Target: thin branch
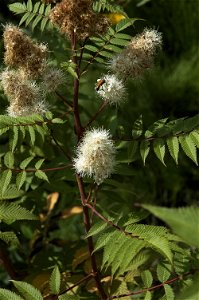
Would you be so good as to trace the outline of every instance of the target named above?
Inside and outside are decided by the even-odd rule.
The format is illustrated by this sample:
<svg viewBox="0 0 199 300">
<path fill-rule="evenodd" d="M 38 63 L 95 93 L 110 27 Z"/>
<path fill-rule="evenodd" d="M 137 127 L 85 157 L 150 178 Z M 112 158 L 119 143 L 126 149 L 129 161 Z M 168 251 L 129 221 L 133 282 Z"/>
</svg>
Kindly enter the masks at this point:
<svg viewBox="0 0 199 300">
<path fill-rule="evenodd" d="M 71 286 L 70 287 L 59 294 L 60 295 L 64 294 L 71 290 L 77 286 L 78 286 L 85 281 L 89 280 L 95 276 L 93 275 L 95 274 L 91 273 L 89 274 L 80 280 L 78 282 Z"/>
<path fill-rule="evenodd" d="M 40 171 L 47 172 L 61 170 L 68 168 L 71 168 L 72 166 L 72 164 L 66 164 L 68 165 L 57 167 L 48 168 L 40 169 L 18 169 L 12 168 L 6 169 L 0 168 L 0 171 L 11 170 L 13 172 L 19 173 L 24 171 L 27 172 L 33 172 Z"/>
<path fill-rule="evenodd" d="M 106 100 L 105 102 L 103 102 L 101 106 L 99 108 L 97 112 L 92 116 L 90 120 L 86 125 L 85 127 L 87 127 L 91 125 L 93 121 L 95 121 L 98 116 L 103 112 L 106 107 L 108 103 Z"/>
<path fill-rule="evenodd" d="M 166 284 L 171 284 L 176 281 L 181 280 L 182 280 L 184 276 L 187 276 L 193 274 L 197 271 L 199 270 L 197 269 L 193 270 L 192 270 L 182 275 L 180 275 L 170 280 L 164 282 L 160 284 L 153 286 L 149 288 L 145 288 L 145 289 L 134 292 L 129 293 L 125 294 L 117 295 L 109 298 L 109 300 L 121 298 L 134 295 L 140 294 L 145 292 L 154 290 L 164 286 Z"/>
<path fill-rule="evenodd" d="M 67 106 L 71 109 L 73 109 L 73 104 L 67 100 L 57 91 L 55 92 L 56 94 L 66 105 Z"/>
<path fill-rule="evenodd" d="M 87 64 L 83 70 L 82 69 L 81 75 L 82 75 L 86 72 L 88 68 L 93 62 L 98 55 L 100 55 L 100 52 L 104 49 L 106 45 L 110 43 L 110 40 L 115 36 L 111 35 L 108 40 L 104 43 L 105 44 L 98 49 L 98 50 L 87 63 Z"/>
<path fill-rule="evenodd" d="M 168 135 L 151 137 L 147 138 L 142 136 L 134 138 L 132 137 L 113 137 L 111 138 L 115 141 L 130 141 L 128 142 L 133 141 L 151 141 L 164 138 L 175 137 L 183 136 L 183 135 L 188 134 L 193 131 L 191 129 L 190 131 L 178 133 L 179 134 L 172 134 L 174 135 L 168 134 Z"/>
<path fill-rule="evenodd" d="M 134 235 L 131 233 L 126 231 L 122 228 L 115 224 L 111 221 L 107 219 L 96 210 L 95 207 L 94 207 L 90 204 L 86 202 L 85 205 L 86 206 L 90 208 L 93 212 L 96 215 L 105 222 L 111 226 L 122 232 L 126 235 L 131 237 L 134 238 L 142 240 L 143 239 L 138 236 L 139 235 Z"/>
<path fill-rule="evenodd" d="M 56 139 L 54 135 L 52 130 L 51 129 L 50 135 L 57 146 L 67 159 L 71 161 L 71 157 L 63 148 Z"/>
</svg>

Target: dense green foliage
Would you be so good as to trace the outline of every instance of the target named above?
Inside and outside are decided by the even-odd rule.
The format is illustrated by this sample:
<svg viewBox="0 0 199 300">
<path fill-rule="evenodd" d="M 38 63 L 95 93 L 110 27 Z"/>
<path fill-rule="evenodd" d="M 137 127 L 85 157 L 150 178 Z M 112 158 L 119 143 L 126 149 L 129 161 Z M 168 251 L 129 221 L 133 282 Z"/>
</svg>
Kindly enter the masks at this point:
<svg viewBox="0 0 199 300">
<path fill-rule="evenodd" d="M 78 77 L 76 64 L 70 60 L 71 51 L 69 41 L 54 28 L 47 18 L 52 5 L 30 0 L 26 2 L 7 1 L 0 14 L 0 20 L 4 24 L 12 20 L 26 28 L 26 32 L 37 40 L 48 43 L 51 52 L 49 58 L 54 66 L 61 67 L 65 75 L 65 80 L 59 91 L 49 95 L 50 109 L 44 116 L 36 115 L 21 117 L 6 116 L 7 98 L 0 89 L 0 156 L 1 160 L 0 185 L 0 259 L 2 263 L 0 270 L 0 300 L 100 299 L 179 300 L 196 300 L 199 296 L 198 288 L 199 210 L 197 205 L 199 176 L 197 154 L 199 146 L 199 116 L 198 112 L 199 86 L 198 34 L 197 30 L 198 18 L 196 11 L 199 1 L 173 1 L 159 0 L 137 1 L 95 1 L 94 10 L 100 13 L 122 13 L 126 18 L 109 28 L 106 35 L 90 37 L 84 45 L 80 45 L 76 53 L 79 60 L 84 49 L 81 70 L 85 71 L 80 79 L 79 102 L 80 115 L 83 126 L 88 124 L 101 105 L 95 91 L 96 80 L 107 72 L 107 63 L 114 54 L 120 53 L 134 35 L 147 26 L 155 26 L 163 35 L 163 48 L 157 59 L 155 68 L 146 74 L 142 79 L 127 81 L 128 99 L 119 107 L 109 106 L 93 120 L 91 127 L 102 127 L 110 130 L 117 149 L 117 165 L 114 174 L 98 187 L 90 178 L 84 178 L 84 189 L 89 201 L 86 205 L 80 198 L 75 173 L 71 160 L 74 156 L 77 143 L 74 131 L 73 106 L 73 83 Z M 96 276 L 91 257 L 91 253 L 95 257 L 99 276 L 107 298 L 103 298 L 96 284 Z M 89 211 L 91 228 L 85 225 L 85 206 Z M 1 58 L 3 70 L 3 42 L 1 42 Z M 95 249 L 87 248 L 92 238 Z"/>
</svg>

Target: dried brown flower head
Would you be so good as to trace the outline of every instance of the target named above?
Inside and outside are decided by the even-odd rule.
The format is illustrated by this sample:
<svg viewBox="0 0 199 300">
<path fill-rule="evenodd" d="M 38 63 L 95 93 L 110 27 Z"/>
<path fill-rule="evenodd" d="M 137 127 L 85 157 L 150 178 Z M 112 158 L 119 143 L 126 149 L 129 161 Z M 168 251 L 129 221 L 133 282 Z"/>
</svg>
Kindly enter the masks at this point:
<svg viewBox="0 0 199 300">
<path fill-rule="evenodd" d="M 53 24 L 57 25 L 60 31 L 66 35 L 70 38 L 75 30 L 76 35 L 79 40 L 84 40 L 85 38 L 95 34 L 101 34 L 105 33 L 109 25 L 109 21 L 104 15 L 98 14 L 93 11 L 92 6 L 93 0 L 64 0 L 61 2 L 56 4 L 56 5 L 52 10 L 49 16 Z"/>
<path fill-rule="evenodd" d="M 0 78 L 0 82 L 4 90 L 5 95 L 7 95 L 10 105 L 8 108 L 8 114 L 12 116 L 23 116 L 30 115 L 34 113 L 38 113 L 43 114 L 46 110 L 46 104 L 44 100 L 44 96 L 36 82 L 26 79 L 20 71 L 21 70 L 11 70 L 7 69 L 1 73 Z"/>
<path fill-rule="evenodd" d="M 24 74 L 28 77 L 36 77 L 40 75 L 45 67 L 46 62 L 47 50 L 47 46 L 43 44 L 34 43 L 25 33 L 17 27 L 12 25 L 6 25 L 4 31 L 3 37 L 4 37 L 5 52 L 4 61 L 6 65 L 10 66 L 19 67 L 24 70 Z"/>
</svg>

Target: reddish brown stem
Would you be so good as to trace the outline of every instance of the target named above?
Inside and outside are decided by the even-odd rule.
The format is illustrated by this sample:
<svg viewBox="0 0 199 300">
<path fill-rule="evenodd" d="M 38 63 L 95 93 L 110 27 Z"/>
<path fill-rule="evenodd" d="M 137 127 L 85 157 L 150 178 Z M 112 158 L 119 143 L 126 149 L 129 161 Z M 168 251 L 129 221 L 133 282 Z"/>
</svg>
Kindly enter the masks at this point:
<svg viewBox="0 0 199 300">
<path fill-rule="evenodd" d="M 94 275 L 95 274 L 91 273 L 89 274 L 83 278 L 81 279 L 73 285 L 59 294 L 60 295 L 64 294 L 71 290 L 77 286 L 78 286 L 82 283 L 91 279 L 91 277 L 92 279 Z"/>
<path fill-rule="evenodd" d="M 107 298 L 106 294 L 105 293 L 101 284 L 99 273 L 96 262 L 95 256 L 93 252 L 94 251 L 94 247 L 92 237 L 89 237 L 87 238 L 89 251 L 90 256 L 92 269 L 94 276 L 94 277 L 98 291 L 99 291 L 100 297 L 102 300 L 106 300 Z M 87 206 L 85 206 L 86 204 L 87 199 L 82 179 L 77 175 L 76 174 L 79 189 L 82 203 L 83 207 L 84 218 L 84 222 L 86 231 L 86 233 L 88 233 L 91 227 L 90 221 L 89 210 Z"/>
<path fill-rule="evenodd" d="M 58 97 L 62 100 L 65 105 L 72 109 L 73 107 L 72 103 L 67 100 L 57 91 L 54 93 L 56 93 Z"/>
<path fill-rule="evenodd" d="M 40 171 L 47 172 L 51 171 L 64 170 L 64 169 L 72 167 L 72 165 L 68 164 L 68 165 L 57 167 L 51 168 L 39 169 Z M 24 171 L 27 172 L 35 172 L 39 170 L 35 169 L 24 169 L 26 170 L 21 169 L 17 169 L 11 168 L 10 170 L 13 172 L 18 172 L 16 173 L 20 172 L 19 173 Z M 0 171 L 2 171 L 4 170 L 0 168 Z M 8 170 L 7 168 L 6 170 Z"/>
<path fill-rule="evenodd" d="M 106 107 L 108 103 L 106 100 L 105 102 L 103 102 L 101 106 L 100 106 L 98 110 L 90 120 L 85 127 L 87 127 L 91 125 L 93 121 L 95 121 L 98 116 L 103 112 Z"/>
<path fill-rule="evenodd" d="M 140 294 L 145 292 L 154 290 L 164 286 L 166 284 L 171 284 L 176 281 L 183 279 L 184 276 L 186 276 L 190 275 L 194 273 L 199 270 L 191 270 L 191 271 L 186 273 L 182 275 L 180 275 L 170 280 L 164 282 L 160 284 L 153 286 L 149 288 L 145 288 L 145 289 L 134 292 L 129 293 L 125 294 L 117 295 L 109 298 L 110 300 L 115 299 L 121 298 L 134 295 Z"/>
<path fill-rule="evenodd" d="M 81 124 L 81 120 L 80 119 L 78 102 L 79 94 L 79 89 L 80 67 L 81 61 L 80 59 L 78 63 L 76 52 L 77 44 L 76 33 L 74 32 L 71 39 L 71 43 L 73 52 L 72 60 L 73 62 L 76 66 L 76 72 L 78 76 L 78 80 L 77 78 L 74 79 L 73 96 L 73 102 L 74 122 L 74 126 L 78 141 L 81 139 L 84 130 Z M 93 273 L 96 284 L 100 297 L 102 300 L 106 300 L 107 298 L 106 294 L 105 293 L 101 284 L 99 273 L 97 266 L 95 255 L 93 252 L 94 251 L 94 247 L 92 237 L 88 237 L 87 239 L 90 258 Z M 83 207 L 84 221 L 86 233 L 90 230 L 91 226 L 90 222 L 89 209 L 85 205 L 87 197 L 84 189 L 84 185 L 82 180 L 79 175 L 76 175 L 76 177 L 80 194 L 82 205 Z"/>
<path fill-rule="evenodd" d="M 140 236 L 134 235 L 131 233 L 126 231 L 122 228 L 115 224 L 111 221 L 107 219 L 97 211 L 95 207 L 94 207 L 90 204 L 86 202 L 86 204 L 85 205 L 91 209 L 95 215 L 96 215 L 105 222 L 118 230 L 124 233 L 124 234 L 129 236 L 133 238 L 140 239 L 142 238 L 138 237 Z"/>
<path fill-rule="evenodd" d="M 78 97 L 79 97 L 79 70 L 77 58 L 76 53 L 77 43 L 75 31 L 72 36 L 71 42 L 73 53 L 72 60 L 73 62 L 76 66 L 76 72 L 78 76 L 78 78 L 76 78 L 74 79 L 73 90 L 73 103 L 74 121 L 75 133 L 77 134 L 78 140 L 78 141 L 80 140 L 83 133 L 83 129 L 81 123 L 79 112 Z"/>
</svg>

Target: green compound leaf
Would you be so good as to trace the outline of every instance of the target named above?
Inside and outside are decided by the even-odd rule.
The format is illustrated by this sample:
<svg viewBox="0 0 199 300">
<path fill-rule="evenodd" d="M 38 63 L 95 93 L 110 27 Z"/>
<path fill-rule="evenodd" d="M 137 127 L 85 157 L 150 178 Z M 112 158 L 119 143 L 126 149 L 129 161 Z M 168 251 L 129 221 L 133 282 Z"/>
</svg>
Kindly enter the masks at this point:
<svg viewBox="0 0 199 300">
<path fill-rule="evenodd" d="M 49 285 L 50 283 L 50 288 L 52 293 L 57 295 L 58 294 L 59 294 L 61 282 L 61 276 L 58 266 L 55 266 L 51 275 Z"/>
<path fill-rule="evenodd" d="M 197 150 L 195 145 L 192 139 L 189 135 L 184 135 L 186 136 L 181 136 L 179 137 L 179 141 L 184 152 L 190 159 L 194 161 L 196 165 L 198 165 L 197 158 Z"/>
<path fill-rule="evenodd" d="M 43 298 L 39 290 L 34 287 L 30 284 L 25 282 L 12 280 L 13 283 L 15 287 L 24 298 L 30 300 L 43 300 Z"/>
<path fill-rule="evenodd" d="M 170 155 L 171 155 L 174 160 L 176 164 L 178 164 L 178 160 L 179 148 L 179 142 L 177 137 L 170 137 L 166 140 Z"/>
<path fill-rule="evenodd" d="M 143 207 L 165 222 L 172 228 L 174 232 L 178 235 L 186 242 L 191 246 L 195 246 L 199 248 L 199 237 L 198 233 L 199 223 L 199 208 L 190 206 L 191 207 L 187 207 L 177 208 L 179 209 L 161 207 L 149 205 L 143 205 Z"/>
</svg>

